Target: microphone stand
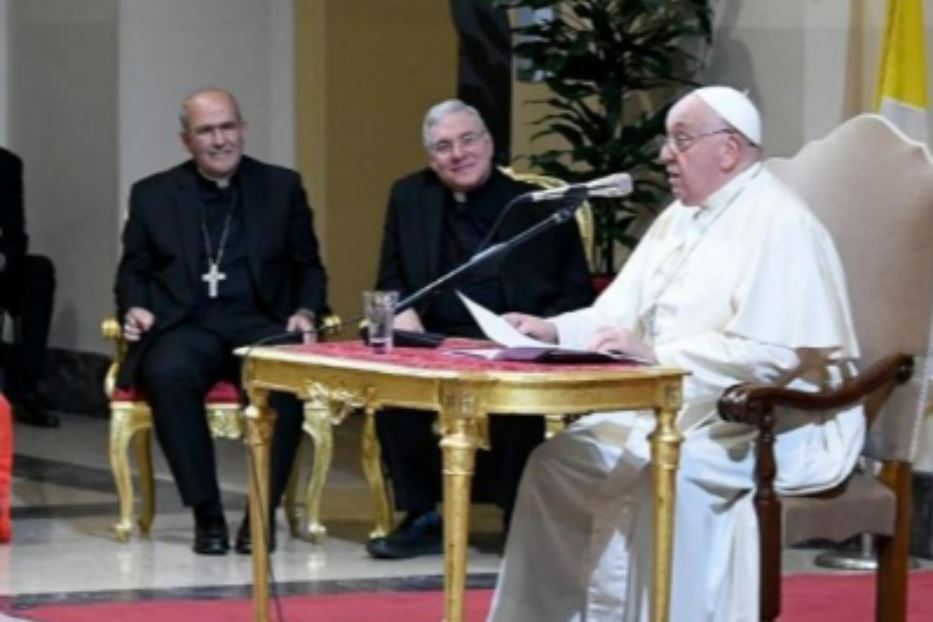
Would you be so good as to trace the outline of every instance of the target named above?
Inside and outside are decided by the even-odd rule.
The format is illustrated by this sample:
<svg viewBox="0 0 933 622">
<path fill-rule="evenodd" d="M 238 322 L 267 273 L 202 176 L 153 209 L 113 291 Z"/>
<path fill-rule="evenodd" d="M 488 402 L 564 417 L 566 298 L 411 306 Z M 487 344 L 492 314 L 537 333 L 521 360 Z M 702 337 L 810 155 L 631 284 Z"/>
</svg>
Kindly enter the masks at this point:
<svg viewBox="0 0 933 622">
<path fill-rule="evenodd" d="M 465 263 L 457 267 L 398 302 L 396 306 L 396 313 L 408 309 L 428 295 L 438 290 L 468 271 L 492 258 L 503 254 L 546 231 L 551 229 L 572 219 L 576 211 L 586 200 L 589 194 L 589 189 L 584 186 L 578 186 L 570 189 L 560 200 L 560 206 L 552 215 L 521 232 L 512 238 L 495 244 L 474 255 Z"/>
</svg>

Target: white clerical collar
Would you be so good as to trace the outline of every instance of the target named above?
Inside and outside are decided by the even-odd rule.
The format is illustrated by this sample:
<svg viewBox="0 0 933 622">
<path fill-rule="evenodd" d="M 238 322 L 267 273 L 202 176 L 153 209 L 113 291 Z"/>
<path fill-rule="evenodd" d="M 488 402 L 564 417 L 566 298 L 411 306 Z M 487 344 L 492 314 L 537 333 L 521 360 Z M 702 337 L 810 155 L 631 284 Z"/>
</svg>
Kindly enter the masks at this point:
<svg viewBox="0 0 933 622">
<path fill-rule="evenodd" d="M 200 168 L 196 168 L 200 176 L 209 182 L 214 184 L 221 190 L 228 188 L 231 182 L 231 176 L 223 178 L 218 178 L 212 177 L 203 172 Z"/>
<path fill-rule="evenodd" d="M 467 194 L 464 192 L 455 191 L 452 193 L 454 199 L 456 203 L 465 203 L 467 199 Z"/>
<path fill-rule="evenodd" d="M 712 194 L 701 204 L 695 216 L 698 218 L 711 216 L 724 209 L 733 202 L 751 180 L 761 171 L 763 166 L 760 162 L 756 162 L 731 179 L 727 183 Z"/>
</svg>

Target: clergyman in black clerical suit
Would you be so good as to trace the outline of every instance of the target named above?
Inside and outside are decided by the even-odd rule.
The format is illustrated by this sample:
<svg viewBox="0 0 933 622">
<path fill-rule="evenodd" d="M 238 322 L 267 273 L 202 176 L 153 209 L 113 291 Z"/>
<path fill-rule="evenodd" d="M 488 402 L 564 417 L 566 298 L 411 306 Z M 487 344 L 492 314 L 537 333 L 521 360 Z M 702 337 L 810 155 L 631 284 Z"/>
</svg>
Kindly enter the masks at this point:
<svg viewBox="0 0 933 622">
<path fill-rule="evenodd" d="M 392 188 L 385 222 L 377 288 L 410 294 L 472 257 L 508 202 L 517 196 L 538 188 L 504 175 L 493 166 L 493 142 L 478 111 L 459 100 L 448 100 L 429 109 L 424 122 L 424 140 L 431 167 L 397 181 Z M 500 261 L 480 266 L 454 286 L 495 313 L 534 309 L 555 314 L 591 303 L 593 294 L 577 224 L 568 222 L 516 248 Z M 431 433 L 434 413 L 395 410 L 378 414 L 376 423 L 386 463 L 395 488 L 398 505 L 409 514 L 389 536 L 369 541 L 368 552 L 377 558 L 402 558 L 440 552 L 442 531 L 436 509 L 440 494 L 440 455 L 437 437 Z M 497 478 L 497 502 L 504 512 L 506 530 L 524 465 L 531 450 L 544 439 L 544 418 L 527 416 L 491 416 L 490 421 L 492 456 Z M 480 337 L 479 329 L 453 291 L 447 290 L 396 316 L 396 328 L 440 333 L 450 336 Z M 554 204 L 520 204 L 509 212 L 493 236 L 492 242 L 504 240 L 545 219 L 554 209 Z"/>
<path fill-rule="evenodd" d="M 14 406 L 14 415 L 19 422 L 45 427 L 57 427 L 60 420 L 43 408 L 38 397 L 37 384 L 44 371 L 48 336 L 52 317 L 55 283 L 54 267 L 50 259 L 44 256 L 27 254 L 28 238 L 25 227 L 23 180 L 23 164 L 19 157 L 7 150 L 0 148 L 0 308 L 5 309 L 18 323 L 12 350 L 4 359 L 6 377 L 4 390 Z"/>
<path fill-rule="evenodd" d="M 326 279 L 306 197 L 298 173 L 242 156 L 246 127 L 235 98 L 226 91 L 211 89 L 195 93 L 183 103 L 181 140 L 193 159 L 134 184 L 115 289 L 125 337 L 132 343 L 117 382 L 122 385 L 138 383 L 146 392 L 154 417 L 154 427 L 185 504 L 193 508 L 196 529 L 194 551 L 203 554 L 224 554 L 230 546 L 216 474 L 213 446 L 204 412 L 204 396 L 219 379 L 238 379 L 238 364 L 232 349 L 287 331 L 310 333 L 317 318 L 326 311 Z M 303 409 L 290 395 L 274 394 L 270 401 L 278 416 L 272 451 L 271 503 L 273 512 L 284 488 L 300 436 Z M 244 519 L 236 538 L 237 551 L 250 552 L 248 521 Z"/>
</svg>

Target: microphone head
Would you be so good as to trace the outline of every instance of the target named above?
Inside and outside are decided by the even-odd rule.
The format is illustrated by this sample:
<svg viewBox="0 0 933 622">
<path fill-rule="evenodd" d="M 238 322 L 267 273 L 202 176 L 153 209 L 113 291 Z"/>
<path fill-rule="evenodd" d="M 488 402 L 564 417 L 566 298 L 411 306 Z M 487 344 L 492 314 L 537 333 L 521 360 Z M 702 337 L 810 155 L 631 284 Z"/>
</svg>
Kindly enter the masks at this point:
<svg viewBox="0 0 933 622">
<path fill-rule="evenodd" d="M 625 196 L 631 193 L 633 189 L 633 184 L 631 176 L 626 173 L 617 173 L 612 175 L 605 177 L 596 188 L 591 189 L 590 195 L 593 196 L 612 198 Z"/>
</svg>

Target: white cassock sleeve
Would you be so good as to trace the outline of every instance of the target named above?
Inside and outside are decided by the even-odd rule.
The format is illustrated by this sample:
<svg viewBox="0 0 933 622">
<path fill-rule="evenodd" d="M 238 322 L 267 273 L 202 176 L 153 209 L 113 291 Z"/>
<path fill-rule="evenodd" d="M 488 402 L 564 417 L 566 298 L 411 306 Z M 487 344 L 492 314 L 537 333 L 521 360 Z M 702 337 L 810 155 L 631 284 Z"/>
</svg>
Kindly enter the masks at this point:
<svg viewBox="0 0 933 622">
<path fill-rule="evenodd" d="M 789 347 L 765 344 L 737 336 L 731 336 L 720 333 L 707 333 L 659 346 L 654 350 L 661 365 L 690 370 L 691 374 L 684 379 L 684 402 L 691 403 L 717 400 L 724 390 L 735 384 L 744 382 L 761 383 L 782 383 L 799 368 L 801 360 L 796 351 Z"/>
</svg>

